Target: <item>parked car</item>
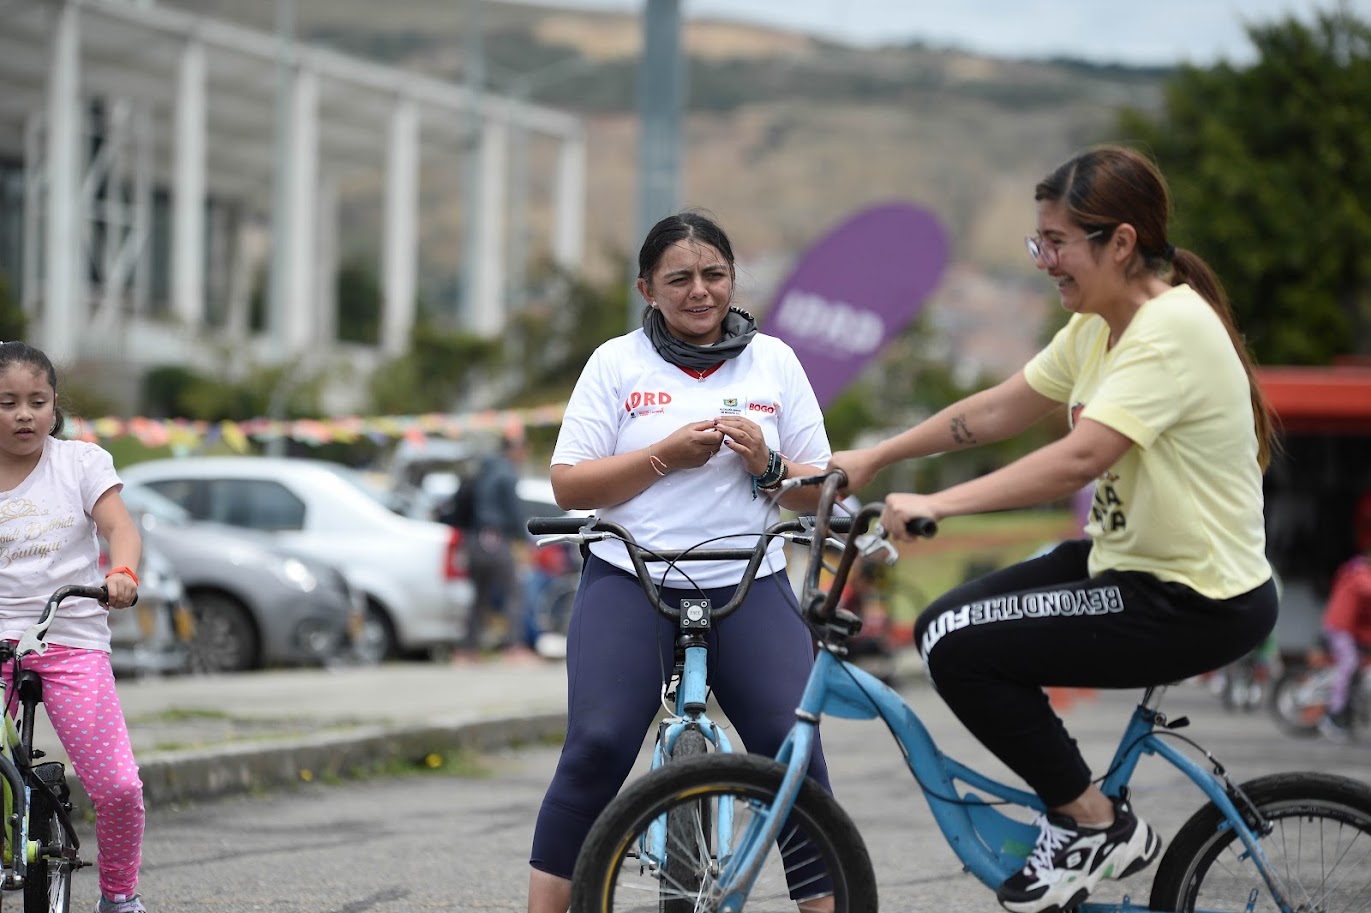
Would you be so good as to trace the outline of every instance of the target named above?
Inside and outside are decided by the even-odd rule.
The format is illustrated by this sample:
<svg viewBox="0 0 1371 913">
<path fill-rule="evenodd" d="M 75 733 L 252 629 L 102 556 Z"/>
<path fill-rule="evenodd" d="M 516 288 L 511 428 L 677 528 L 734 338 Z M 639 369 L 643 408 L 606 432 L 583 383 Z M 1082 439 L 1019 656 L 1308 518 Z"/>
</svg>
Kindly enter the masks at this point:
<svg viewBox="0 0 1371 913">
<path fill-rule="evenodd" d="M 194 619 L 194 633 L 191 643 L 191 665 L 196 671 L 231 672 L 270 666 L 331 663 L 350 656 L 354 637 L 360 637 L 365 607 L 360 593 L 354 592 L 341 572 L 323 561 L 275 548 L 267 534 L 194 520 L 189 511 L 144 484 L 125 483 L 123 500 L 139 523 L 145 544 L 168 556 L 186 591 Z"/>
<path fill-rule="evenodd" d="M 132 607 L 109 610 L 109 623 L 111 638 L 111 663 L 116 676 L 138 676 L 182 673 L 190 668 L 190 644 L 193 631 L 193 622 L 185 589 L 170 559 L 155 545 L 145 541 L 140 564 L 138 602 Z M 102 575 L 111 569 L 107 545 L 101 538 L 99 562 Z"/>
<path fill-rule="evenodd" d="M 365 601 L 365 621 L 360 649 L 373 658 L 423 651 L 444 654 L 463 639 L 474 595 L 460 545 L 460 533 L 444 524 L 402 517 L 389 510 L 349 468 L 319 460 L 245 456 L 173 458 L 134 464 L 120 470 L 125 483 L 146 485 L 186 509 L 193 518 L 269 533 L 276 544 L 338 566 Z"/>
</svg>

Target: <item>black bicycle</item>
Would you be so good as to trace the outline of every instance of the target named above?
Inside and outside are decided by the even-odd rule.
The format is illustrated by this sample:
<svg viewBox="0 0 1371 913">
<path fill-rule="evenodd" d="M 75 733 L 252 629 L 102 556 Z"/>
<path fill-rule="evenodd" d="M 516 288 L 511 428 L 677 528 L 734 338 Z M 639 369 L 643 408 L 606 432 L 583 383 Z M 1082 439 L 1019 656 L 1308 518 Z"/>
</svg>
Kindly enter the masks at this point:
<svg viewBox="0 0 1371 913">
<path fill-rule="evenodd" d="M 78 855 L 80 843 L 71 819 L 71 795 L 63 762 L 42 760 L 46 754 L 34 746 L 34 721 L 43 698 L 41 677 L 21 664 L 25 657 L 47 651 L 46 635 L 61 602 L 70 597 L 90 597 L 106 603 L 109 595 L 105 587 L 65 586 L 56 591 L 48 600 L 38 621 L 16 642 L 0 642 L 0 665 L 12 663 L 8 687 L 0 686 L 4 692 L 3 737 L 0 741 L 0 777 L 4 791 L 3 872 L 0 887 L 7 891 L 22 890 L 24 913 L 69 913 L 71 902 L 71 877 L 76 870 L 87 864 Z"/>
</svg>

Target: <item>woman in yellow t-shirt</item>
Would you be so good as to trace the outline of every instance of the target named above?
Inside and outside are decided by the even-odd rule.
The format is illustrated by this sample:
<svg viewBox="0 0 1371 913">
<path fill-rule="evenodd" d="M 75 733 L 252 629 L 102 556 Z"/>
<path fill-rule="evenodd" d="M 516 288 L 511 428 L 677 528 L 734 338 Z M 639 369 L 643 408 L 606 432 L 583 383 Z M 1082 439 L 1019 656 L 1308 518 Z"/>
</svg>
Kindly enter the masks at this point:
<svg viewBox="0 0 1371 913">
<path fill-rule="evenodd" d="M 1036 186 L 1037 233 L 1025 239 L 1032 262 L 1054 280 L 1071 321 L 1021 371 L 997 386 L 967 397 L 901 434 L 872 447 L 833 455 L 855 490 L 896 461 L 1003 441 L 1067 405 L 1071 430 L 1064 437 L 997 471 L 935 493 L 888 495 L 882 524 L 898 536 L 911 518 L 941 518 L 1030 506 L 1065 499 L 1093 481 L 1094 497 L 1084 538 L 956 588 L 933 602 L 917 621 L 915 637 L 937 690 L 972 733 L 1034 789 L 1047 806 L 1036 851 L 998 890 L 999 900 L 1012 913 L 1035 913 L 1076 904 L 1105 877 L 1125 877 L 1155 859 L 1162 841 L 1132 810 L 1127 796 L 1105 797 L 1043 690 L 1050 686 L 1131 688 L 1174 681 L 1221 667 L 1257 647 L 1274 627 L 1278 599 L 1265 556 L 1262 479 L 1273 437 L 1270 418 L 1220 281 L 1199 257 L 1168 242 L 1169 192 L 1155 165 L 1131 149 L 1110 146 L 1089 150 L 1060 166 Z"/>
</svg>

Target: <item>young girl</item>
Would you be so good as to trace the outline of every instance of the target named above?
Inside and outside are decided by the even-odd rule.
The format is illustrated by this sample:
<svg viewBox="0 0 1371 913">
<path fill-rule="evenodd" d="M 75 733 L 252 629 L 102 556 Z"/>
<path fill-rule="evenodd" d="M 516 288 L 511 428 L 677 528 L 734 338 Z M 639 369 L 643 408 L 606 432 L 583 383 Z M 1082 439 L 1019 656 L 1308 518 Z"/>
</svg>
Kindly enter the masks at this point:
<svg viewBox="0 0 1371 913">
<path fill-rule="evenodd" d="M 121 486 L 109 454 L 94 444 L 58 439 L 65 419 L 56 404 L 57 382 L 54 366 L 43 352 L 18 341 L 0 343 L 0 640 L 16 641 L 39 617 L 48 597 L 63 585 L 100 585 L 97 534 L 108 542 L 112 568 L 103 581 L 109 593 L 108 605 L 74 597 L 63 602 L 47 636 L 49 650 L 24 659 L 25 666 L 41 674 L 48 717 L 95 809 L 101 896 L 96 913 L 147 913 L 136 892 L 144 825 L 142 786 L 116 690 L 110 659 L 109 608 L 128 608 L 136 599 L 141 538 L 119 494 Z M 12 668 L 2 670 L 7 684 Z"/>
</svg>

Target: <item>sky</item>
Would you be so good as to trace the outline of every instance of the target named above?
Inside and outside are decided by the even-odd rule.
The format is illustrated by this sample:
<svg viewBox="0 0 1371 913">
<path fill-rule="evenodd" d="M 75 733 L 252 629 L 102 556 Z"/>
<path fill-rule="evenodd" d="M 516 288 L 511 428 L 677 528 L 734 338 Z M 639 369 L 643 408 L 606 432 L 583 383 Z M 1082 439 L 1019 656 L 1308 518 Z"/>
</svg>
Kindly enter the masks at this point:
<svg viewBox="0 0 1371 913">
<path fill-rule="evenodd" d="M 737 19 L 812 32 L 863 46 L 918 41 L 937 46 L 953 46 L 998 57 L 1037 58 L 1064 56 L 1098 62 L 1169 66 L 1184 62 L 1206 67 L 1223 60 L 1239 65 L 1254 58 L 1243 22 L 1266 23 L 1292 16 L 1310 23 L 1318 10 L 1335 10 L 1337 0 L 1134 0 L 1116 3 L 1099 0 L 680 0 L 683 17 Z M 643 10 L 646 0 L 528 0 L 539 5 L 635 12 Z M 1371 19 L 1371 0 L 1347 0 L 1347 5 L 1361 20 Z"/>
</svg>

